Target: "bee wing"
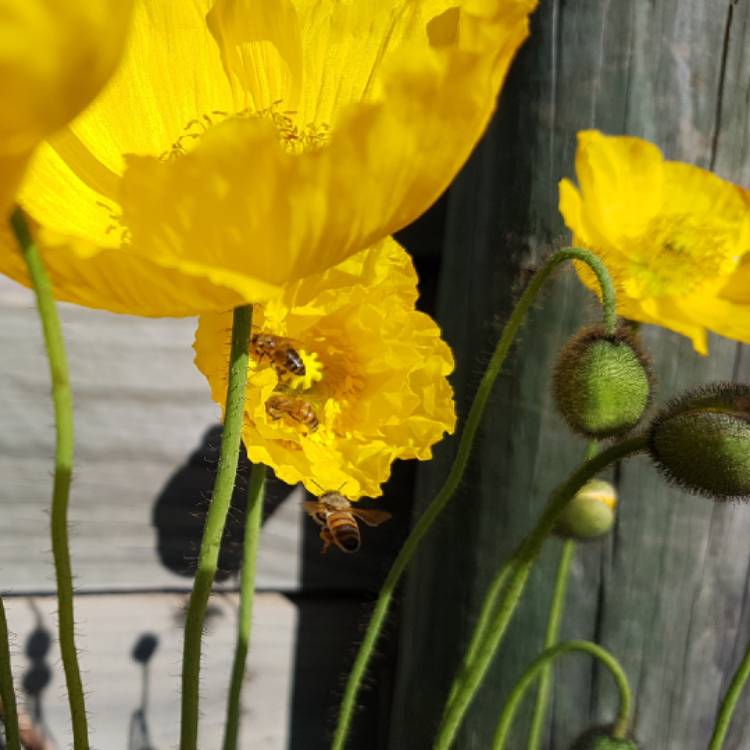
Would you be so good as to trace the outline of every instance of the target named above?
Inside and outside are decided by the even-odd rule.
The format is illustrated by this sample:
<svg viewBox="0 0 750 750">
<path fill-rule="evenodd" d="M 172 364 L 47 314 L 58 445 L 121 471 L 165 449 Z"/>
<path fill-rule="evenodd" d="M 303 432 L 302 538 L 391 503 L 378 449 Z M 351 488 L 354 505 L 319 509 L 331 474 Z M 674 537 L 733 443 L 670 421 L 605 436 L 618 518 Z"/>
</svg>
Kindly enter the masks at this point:
<svg viewBox="0 0 750 750">
<path fill-rule="evenodd" d="M 373 509 L 365 509 L 351 508 L 350 511 L 353 515 L 369 526 L 374 527 L 378 526 L 391 518 L 392 514 L 386 511 Z"/>
<path fill-rule="evenodd" d="M 314 500 L 306 500 L 302 504 L 307 514 L 313 517 L 316 522 L 322 525 L 325 523 L 321 518 L 321 514 L 325 512 L 326 508 L 323 503 L 319 503 Z"/>
</svg>

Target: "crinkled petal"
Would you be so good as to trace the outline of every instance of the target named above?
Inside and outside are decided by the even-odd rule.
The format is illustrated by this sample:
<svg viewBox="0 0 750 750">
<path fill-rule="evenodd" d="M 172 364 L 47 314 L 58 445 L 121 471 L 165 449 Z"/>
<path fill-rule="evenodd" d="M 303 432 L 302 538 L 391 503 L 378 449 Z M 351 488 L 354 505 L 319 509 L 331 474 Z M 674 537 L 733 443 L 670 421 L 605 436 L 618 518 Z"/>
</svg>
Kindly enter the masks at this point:
<svg viewBox="0 0 750 750">
<path fill-rule="evenodd" d="M 434 321 L 414 309 L 416 275 L 407 254 L 390 237 L 322 274 L 285 287 L 278 298 L 254 309 L 254 326 L 259 330 L 288 338 L 296 346 L 317 355 L 323 363 L 323 379 L 305 392 L 290 394 L 288 390 L 277 391 L 278 377 L 273 368 L 254 364 L 248 383 L 243 437 L 250 459 L 271 466 L 279 478 L 291 483 L 303 482 L 312 493 L 344 486 L 343 492 L 351 498 L 380 495 L 380 485 L 389 477 L 391 462 L 397 458 L 430 458 L 432 445 L 456 427 L 451 387 L 446 378 L 453 368 L 453 358 Z M 196 364 L 208 379 L 214 399 L 224 405 L 230 340 L 231 313 L 202 315 L 195 340 Z M 274 392 L 307 400 L 315 409 L 321 426 L 310 434 L 292 422 L 270 419 L 264 405 Z"/>
</svg>

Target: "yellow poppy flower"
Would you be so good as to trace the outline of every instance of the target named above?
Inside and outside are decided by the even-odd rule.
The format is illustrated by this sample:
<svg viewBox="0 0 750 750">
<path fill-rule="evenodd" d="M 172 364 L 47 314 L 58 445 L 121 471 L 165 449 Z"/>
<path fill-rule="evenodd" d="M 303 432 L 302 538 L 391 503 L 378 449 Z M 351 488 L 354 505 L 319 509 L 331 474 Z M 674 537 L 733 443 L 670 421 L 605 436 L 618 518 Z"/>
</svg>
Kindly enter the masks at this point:
<svg viewBox="0 0 750 750">
<path fill-rule="evenodd" d="M 324 0 L 191 0 L 136 0 L 132 34 L 122 67 L 101 98 L 64 132 L 52 138 L 35 159 L 21 205 L 42 227 L 38 235 L 59 299 L 141 315 L 186 315 L 269 299 L 284 283 L 332 266 L 412 221 L 438 197 L 464 162 L 489 119 L 511 59 L 528 33 L 528 17 L 537 0 L 386 0 L 377 3 Z M 0 271 L 24 282 L 23 268 L 0 250 Z"/>
<path fill-rule="evenodd" d="M 560 210 L 576 244 L 597 252 L 610 270 L 618 288 L 618 312 L 625 317 L 666 327 L 690 338 L 696 351 L 707 355 L 707 330 L 750 344 L 750 200 L 746 191 L 705 170 L 684 163 L 665 160 L 657 146 L 638 138 L 606 136 L 596 131 L 579 132 L 576 165 L 579 190 L 567 178 L 560 182 Z M 586 286 L 597 290 L 596 282 L 586 269 L 577 269 Z"/>
<path fill-rule="evenodd" d="M 272 467 L 279 478 L 289 483 L 303 482 L 312 493 L 338 489 L 349 498 L 381 495 L 380 485 L 388 478 L 392 461 L 397 458 L 430 459 L 432 445 L 454 429 L 456 420 L 451 389 L 446 377 L 453 369 L 452 354 L 431 317 L 415 310 L 417 277 L 408 254 L 390 237 L 326 271 L 286 285 L 278 298 L 253 308 L 254 335 L 272 334 L 294 350 L 305 363 L 305 377 L 296 377 L 286 369 L 277 367 L 251 345 L 251 367 L 246 395 L 243 438 L 250 460 Z M 223 407 L 227 388 L 227 365 L 230 347 L 231 312 L 202 314 L 195 340 L 196 364 L 209 381 L 213 398 Z"/>
<path fill-rule="evenodd" d="M 111 74 L 121 53 L 132 3 L 127 0 L 0 0 L 0 212 L 5 215 L 33 150 L 40 142 L 74 118 L 91 100 Z"/>
</svg>

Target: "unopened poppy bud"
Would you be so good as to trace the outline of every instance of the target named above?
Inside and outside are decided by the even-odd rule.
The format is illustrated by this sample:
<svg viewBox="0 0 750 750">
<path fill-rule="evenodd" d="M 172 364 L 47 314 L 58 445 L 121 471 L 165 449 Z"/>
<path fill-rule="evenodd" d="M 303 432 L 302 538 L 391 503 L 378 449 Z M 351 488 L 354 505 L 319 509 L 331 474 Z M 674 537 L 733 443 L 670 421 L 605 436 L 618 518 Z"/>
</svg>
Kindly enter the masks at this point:
<svg viewBox="0 0 750 750">
<path fill-rule="evenodd" d="M 612 737 L 606 729 L 598 728 L 594 728 L 589 730 L 576 740 L 569 750 L 639 750 L 638 745 L 631 739 L 625 739 Z"/>
<path fill-rule="evenodd" d="M 566 346 L 560 354 L 554 375 L 554 393 L 559 410 L 573 430 L 587 437 L 604 438 L 627 432 L 639 422 L 651 399 L 651 378 L 648 360 L 628 331 L 622 327 L 613 334 L 607 334 L 599 325 L 579 332 Z"/>
<path fill-rule="evenodd" d="M 649 451 L 658 468 L 672 481 L 695 493 L 719 500 L 750 498 L 750 385 L 726 383 L 698 388 L 671 402 L 654 418 L 649 431 Z"/>
<path fill-rule="evenodd" d="M 608 482 L 601 480 L 590 480 L 581 488 L 567 505 L 558 517 L 555 532 L 560 536 L 581 541 L 593 540 L 609 532 L 614 523 L 617 500 L 617 494 L 615 488 Z"/>
</svg>

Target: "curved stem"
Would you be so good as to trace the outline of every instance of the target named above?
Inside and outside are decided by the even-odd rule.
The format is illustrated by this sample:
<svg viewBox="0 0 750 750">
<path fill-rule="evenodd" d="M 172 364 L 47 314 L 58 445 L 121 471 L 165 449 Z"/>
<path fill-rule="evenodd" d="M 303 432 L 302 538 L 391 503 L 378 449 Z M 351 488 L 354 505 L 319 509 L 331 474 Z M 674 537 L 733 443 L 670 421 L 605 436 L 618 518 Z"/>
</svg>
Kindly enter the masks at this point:
<svg viewBox="0 0 750 750">
<path fill-rule="evenodd" d="M 223 750 L 236 750 L 240 712 L 240 696 L 244 678 L 246 661 L 249 646 L 254 598 L 256 565 L 264 498 L 265 465 L 253 463 L 248 486 L 248 502 L 243 547 L 243 559 L 240 586 L 240 605 L 238 617 L 238 631 L 229 693 Z"/>
<path fill-rule="evenodd" d="M 620 697 L 619 711 L 610 736 L 618 739 L 624 739 L 627 733 L 630 717 L 632 698 L 627 676 L 616 658 L 606 650 L 592 642 L 572 640 L 558 644 L 545 650 L 526 670 L 516 684 L 510 694 L 501 715 L 493 741 L 492 750 L 503 750 L 515 714 L 525 693 L 539 674 L 548 669 L 552 661 L 562 655 L 574 651 L 586 652 L 599 660 L 608 668 L 616 683 Z"/>
<path fill-rule="evenodd" d="M 447 704 L 433 750 L 447 750 L 451 745 L 471 701 L 482 681 L 500 644 L 525 587 L 529 575 L 545 540 L 554 527 L 557 517 L 583 484 L 609 465 L 628 456 L 646 449 L 648 440 L 643 434 L 611 446 L 580 466 L 553 495 L 534 529 L 521 543 L 511 558 L 512 569 L 510 580 L 491 624 L 474 660 L 468 670 L 457 676 L 454 700 Z"/>
<path fill-rule="evenodd" d="M 3 602 L 0 598 L 0 698 L 2 702 L 2 716 L 5 729 L 5 742 L 8 750 L 21 750 L 20 736 L 16 700 L 11 667 L 7 624 Z"/>
<path fill-rule="evenodd" d="M 198 734 L 199 683 L 202 629 L 210 592 L 217 569 L 220 546 L 236 477 L 243 417 L 248 364 L 248 349 L 253 306 L 243 306 L 234 310 L 226 405 L 219 460 L 212 498 L 206 518 L 194 584 L 187 611 L 182 668 L 182 694 L 180 750 L 196 750 Z"/>
<path fill-rule="evenodd" d="M 511 570 L 511 563 L 509 559 L 502 567 L 493 580 L 482 604 L 479 617 L 463 660 L 461 669 L 466 671 L 475 658 L 482 641 L 486 635 L 496 606 Z M 457 688 L 455 681 L 449 694 L 448 703 L 454 700 Z"/>
<path fill-rule="evenodd" d="M 536 298 L 541 287 L 558 265 L 569 260 L 578 260 L 588 264 L 599 280 L 602 296 L 604 325 L 607 332 L 614 332 L 616 325 L 615 288 L 606 268 L 596 255 L 585 249 L 566 248 L 556 251 L 537 272 L 525 289 L 504 328 L 471 405 L 452 466 L 443 486 L 419 519 L 391 567 L 380 592 L 363 640 L 348 678 L 332 744 L 332 750 L 343 750 L 349 730 L 353 712 L 360 686 L 388 612 L 395 587 L 425 535 L 453 496 L 461 481 L 471 453 L 472 445 L 495 381 L 500 372 L 508 352 L 529 309 Z"/>
<path fill-rule="evenodd" d="M 558 639 L 569 575 L 570 566 L 576 549 L 576 542 L 570 538 L 563 541 L 562 549 L 558 563 L 556 578 L 545 637 L 544 648 L 548 649 L 555 645 Z M 551 675 L 549 667 L 544 667 L 541 672 L 535 706 L 529 735 L 528 750 L 538 750 L 541 744 L 545 717 L 551 689 Z"/>
<path fill-rule="evenodd" d="M 23 253 L 35 295 L 43 332 L 51 376 L 56 432 L 55 468 L 51 512 L 51 539 L 57 588 L 59 641 L 65 676 L 72 723 L 74 750 L 88 750 L 89 744 L 86 711 L 74 637 L 74 603 L 67 520 L 74 447 L 72 395 L 63 336 L 55 304 L 52 286 L 45 270 L 41 256 L 32 238 L 24 216 L 19 208 L 11 216 L 11 225 Z"/>
<path fill-rule="evenodd" d="M 739 697 L 750 674 L 750 644 L 749 642 L 743 659 L 734 675 L 720 708 L 709 747 L 709 750 L 720 750 L 723 746 Z"/>
</svg>

